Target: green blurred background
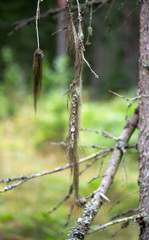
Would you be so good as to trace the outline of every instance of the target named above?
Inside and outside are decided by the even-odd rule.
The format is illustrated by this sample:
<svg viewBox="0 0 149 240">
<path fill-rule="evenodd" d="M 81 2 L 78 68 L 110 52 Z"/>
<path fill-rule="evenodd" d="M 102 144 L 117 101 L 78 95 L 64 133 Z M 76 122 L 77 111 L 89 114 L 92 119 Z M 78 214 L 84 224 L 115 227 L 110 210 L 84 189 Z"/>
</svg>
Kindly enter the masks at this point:
<svg viewBox="0 0 149 240">
<path fill-rule="evenodd" d="M 41 47 L 44 53 L 43 72 L 43 85 L 36 117 L 33 108 L 32 83 L 32 63 L 33 53 L 37 46 L 36 42 L 35 23 L 31 23 L 13 34 L 9 34 L 14 28 L 13 23 L 34 16 L 36 11 L 36 1 L 16 0 L 0 0 L 0 30 L 1 34 L 0 41 L 0 159 L 1 163 L 0 178 L 7 178 L 49 170 L 67 163 L 66 150 L 61 146 L 50 145 L 50 141 L 65 141 L 68 133 L 69 110 L 67 106 L 69 101 L 66 92 L 73 78 L 73 63 L 65 53 L 65 37 L 63 32 L 52 35 L 65 24 L 57 15 L 41 20 L 39 26 Z M 123 99 L 114 96 L 108 91 L 111 90 L 128 97 L 135 97 L 138 73 L 139 6 L 137 1 L 115 0 L 94 12 L 92 22 L 93 34 L 88 41 L 92 44 L 85 45 L 85 56 L 95 71 L 99 75 L 99 79 L 95 79 L 89 69 L 85 65 L 83 76 L 83 95 L 81 127 L 100 131 L 106 130 L 118 138 L 126 121 L 125 117 L 128 103 Z M 75 208 L 68 226 L 64 228 L 73 200 L 73 196 L 55 212 L 48 214 L 49 210 L 57 205 L 68 192 L 71 182 L 70 169 L 59 173 L 31 180 L 17 188 L 5 193 L 0 194 L 1 209 L 0 214 L 0 239 L 12 239 L 16 240 L 27 239 L 41 239 L 46 240 L 65 239 L 68 231 L 75 224 L 75 220 L 81 215 L 82 210 Z M 136 150 L 129 150 L 123 159 L 113 184 L 108 194 L 111 202 L 103 206 L 95 220 L 94 225 L 98 225 L 107 222 L 112 215 L 130 208 L 136 208 L 138 204 L 138 190 L 137 181 L 139 164 Z M 92 178 L 103 174 L 110 156 L 99 160 L 80 177 L 80 196 L 87 196 L 98 188 L 101 178 L 88 183 Z M 138 226 L 131 222 L 129 227 L 123 228 L 119 225 L 113 227 L 89 236 L 88 240 L 99 239 L 107 239 L 122 240 L 127 239 L 137 240 Z M 114 146 L 115 142 L 92 132 L 81 131 L 80 138 L 80 145 Z M 41 13 L 51 8 L 59 7 L 62 1 L 45 1 L 41 2 Z M 99 150 L 81 147 L 79 153 L 82 158 Z M 88 37 L 89 11 L 84 18 L 85 44 Z M 128 110 L 128 117 L 132 114 L 137 102 Z M 137 143 L 137 130 L 130 142 Z M 85 163 L 79 167 L 83 170 Z M 1 189 L 6 185 L 1 184 Z"/>
</svg>

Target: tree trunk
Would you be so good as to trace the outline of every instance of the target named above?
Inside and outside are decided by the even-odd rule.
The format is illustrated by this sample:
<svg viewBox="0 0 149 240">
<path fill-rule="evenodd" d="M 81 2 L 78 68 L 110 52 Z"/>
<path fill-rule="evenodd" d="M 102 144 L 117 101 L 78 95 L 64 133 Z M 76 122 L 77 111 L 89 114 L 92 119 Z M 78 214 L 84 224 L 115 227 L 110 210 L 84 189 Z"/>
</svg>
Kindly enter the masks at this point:
<svg viewBox="0 0 149 240">
<path fill-rule="evenodd" d="M 143 95 L 149 95 L 149 0 L 141 0 L 140 13 L 140 51 L 139 82 L 139 88 L 138 92 L 141 97 L 139 105 L 139 122 L 138 126 L 139 130 L 139 137 L 138 146 L 140 165 L 140 174 L 139 178 L 140 194 L 140 213 L 146 215 L 140 223 L 140 240 L 149 240 L 149 97 Z"/>
</svg>

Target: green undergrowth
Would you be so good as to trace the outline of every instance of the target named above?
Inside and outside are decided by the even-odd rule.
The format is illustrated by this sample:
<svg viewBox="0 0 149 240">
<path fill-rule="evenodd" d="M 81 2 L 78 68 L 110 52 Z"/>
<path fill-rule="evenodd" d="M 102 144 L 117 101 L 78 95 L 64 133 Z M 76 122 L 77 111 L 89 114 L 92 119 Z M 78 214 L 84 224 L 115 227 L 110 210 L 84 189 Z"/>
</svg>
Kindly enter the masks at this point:
<svg viewBox="0 0 149 240">
<path fill-rule="evenodd" d="M 35 115 L 33 108 L 32 98 L 25 96 L 23 101 L 17 105 L 12 115 L 3 107 L 0 111 L 0 143 L 1 165 L 0 172 L 1 178 L 6 178 L 35 173 L 53 169 L 58 166 L 62 166 L 68 162 L 66 151 L 64 147 L 56 145 L 51 145 L 51 141 L 57 142 L 66 140 L 68 132 L 69 110 L 68 98 L 64 91 L 57 90 L 55 93 L 51 92 L 45 96 L 41 95 L 41 98 L 39 102 L 37 114 Z M 66 170 L 55 174 L 33 179 L 14 189 L 5 193 L 1 193 L 0 198 L 1 209 L 0 218 L 0 232 L 5 239 L 40 239 L 47 240 L 64 239 L 70 227 L 74 226 L 75 219 L 81 215 L 82 210 L 75 207 L 68 227 L 64 228 L 73 200 L 73 196 L 57 210 L 48 215 L 49 210 L 57 205 L 67 194 L 72 180 L 70 171 Z M 138 206 L 138 189 L 137 185 L 138 171 L 138 163 L 136 150 L 131 149 L 123 158 L 114 182 L 108 194 L 108 196 L 111 201 L 101 210 L 94 223 L 96 225 L 109 221 L 109 217 L 117 212 Z M 127 107 L 127 102 L 123 99 L 115 97 L 109 100 L 92 102 L 87 99 L 83 102 L 82 106 L 81 127 L 101 131 L 106 131 L 118 138 L 126 122 L 125 118 Z M 98 187 L 107 165 L 111 155 L 101 160 L 99 160 L 80 177 L 80 196 L 88 196 Z M 80 136 L 80 142 L 79 153 L 80 159 L 99 150 L 87 147 L 91 145 L 106 146 L 114 147 L 115 141 L 95 133 L 86 131 L 81 131 Z M 123 234 L 120 231 L 120 225 L 92 235 L 88 237 L 89 240 L 98 239 L 110 239 L 115 232 L 113 239 L 123 240 L 127 238 L 135 240 L 138 233 L 137 227 L 130 223 L 130 227 L 122 230 Z M 137 130 L 130 141 L 130 143 L 137 143 Z M 129 118 L 135 109 L 136 103 L 128 111 Z M 81 164 L 80 169 L 84 168 L 86 164 Z M 3 103 L 8 100 L 3 97 Z M 1 184 L 1 189 L 6 185 Z"/>
</svg>

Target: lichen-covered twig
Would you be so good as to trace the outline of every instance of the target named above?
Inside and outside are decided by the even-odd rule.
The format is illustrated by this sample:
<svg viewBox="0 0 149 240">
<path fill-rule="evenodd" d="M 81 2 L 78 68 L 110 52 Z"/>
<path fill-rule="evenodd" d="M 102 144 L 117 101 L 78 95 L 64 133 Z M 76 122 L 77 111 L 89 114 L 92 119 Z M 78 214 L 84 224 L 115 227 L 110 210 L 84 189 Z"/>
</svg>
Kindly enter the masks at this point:
<svg viewBox="0 0 149 240">
<path fill-rule="evenodd" d="M 89 202 L 85 205 L 83 215 L 78 219 L 75 227 L 70 231 L 68 235 L 67 240 L 71 240 L 75 239 L 76 240 L 85 239 L 86 235 L 87 235 L 91 225 L 101 206 L 103 202 L 103 198 L 101 194 L 106 195 L 112 183 L 117 170 L 121 160 L 123 153 L 121 149 L 116 145 L 115 146 L 113 153 L 106 170 L 101 182 L 100 186 L 99 186 L 90 202 Z M 138 121 L 138 109 L 136 109 L 133 115 L 124 127 L 122 132 L 120 136 L 120 140 L 121 138 L 127 146 L 129 140 L 137 125 Z"/>
<path fill-rule="evenodd" d="M 15 188 L 19 186 L 27 181 L 27 179 L 23 180 L 22 180 L 16 183 L 14 183 L 10 185 L 7 185 L 3 188 L 5 189 L 0 190 L 0 194 L 1 193 L 14 189 L 12 188 Z"/>
<path fill-rule="evenodd" d="M 20 181 L 20 182 L 12 184 L 7 185 L 4 189 L 0 190 L 0 193 L 5 192 L 19 186 L 20 185 L 31 179 L 43 176 L 48 175 L 65 170 L 71 167 L 72 164 L 69 163 L 63 166 L 58 167 L 52 170 L 41 172 L 29 175 L 23 175 L 19 177 L 10 178 L 4 179 L 0 179 L 0 183 L 4 183 L 7 184 L 16 181 Z M 79 164 L 89 160 L 97 157 L 98 156 L 102 155 L 109 152 L 109 153 L 113 151 L 112 150 L 111 148 L 108 148 L 104 150 L 101 150 L 84 158 L 80 159 L 78 163 L 80 163 Z"/>
</svg>

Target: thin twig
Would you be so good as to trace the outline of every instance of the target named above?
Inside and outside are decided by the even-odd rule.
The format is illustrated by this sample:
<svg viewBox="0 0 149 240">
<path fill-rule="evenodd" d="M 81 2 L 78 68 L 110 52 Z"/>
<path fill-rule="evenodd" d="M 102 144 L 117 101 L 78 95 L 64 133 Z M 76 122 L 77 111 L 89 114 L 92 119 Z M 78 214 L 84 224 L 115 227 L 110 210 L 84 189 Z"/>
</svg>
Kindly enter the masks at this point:
<svg viewBox="0 0 149 240">
<path fill-rule="evenodd" d="M 40 16 L 40 4 L 41 0 L 38 0 L 37 3 L 36 16 L 36 29 L 37 43 L 37 48 L 40 48 L 39 38 L 39 34 L 38 23 Z"/>
<path fill-rule="evenodd" d="M 99 172 L 97 177 L 93 177 L 90 181 L 87 182 L 90 183 L 95 180 L 99 178 L 103 177 L 103 175 L 101 175 L 101 173 L 103 166 L 103 159 L 100 164 L 100 167 Z"/>
<path fill-rule="evenodd" d="M 100 146 L 92 144 L 93 145 L 78 145 L 78 147 L 83 148 L 92 148 L 103 149 L 107 149 L 107 146 Z M 50 142 L 46 142 L 52 145 L 54 145 L 68 147 L 68 143 L 61 141 L 63 142 L 58 142 L 48 141 Z M 136 148 L 137 150 L 137 144 L 129 144 L 125 147 L 128 148 Z"/>
<path fill-rule="evenodd" d="M 48 214 L 50 214 L 55 211 L 65 202 L 69 199 L 71 194 L 72 194 L 73 190 L 73 186 L 72 183 L 69 189 L 68 193 L 56 206 L 49 211 L 48 210 Z"/>
<path fill-rule="evenodd" d="M 145 97 L 147 97 L 148 99 L 149 95 L 145 95 L 143 94 L 132 98 L 128 98 L 121 95 L 113 91 L 109 90 L 109 92 L 117 96 L 126 100 L 127 101 L 135 101 L 143 97 L 147 98 Z"/>
<path fill-rule="evenodd" d="M 46 142 L 52 145 L 60 145 L 66 147 L 68 147 L 68 143 L 64 142 L 65 141 L 59 142 L 48 141 Z"/>
<path fill-rule="evenodd" d="M 99 77 L 92 68 L 89 63 L 83 55 L 83 59 L 86 64 L 90 70 L 94 75 L 96 78 L 100 78 Z"/>
<path fill-rule="evenodd" d="M 21 182 L 13 184 L 7 185 L 4 189 L 0 190 L 0 193 L 10 190 L 22 184 L 31 179 L 43 176 L 48 175 L 65 170 L 74 165 L 69 163 L 67 165 L 61 166 L 49 171 L 46 171 L 34 174 L 28 175 L 29 176 L 25 175 L 19 177 L 4 179 L 0 179 L 0 183 L 9 183 L 15 181 L 20 181 L 21 179 Z M 105 153 L 111 152 L 113 150 L 110 148 L 108 148 L 104 150 L 101 150 L 97 152 L 79 160 L 78 162 L 79 164 L 89 160 Z"/>
<path fill-rule="evenodd" d="M 90 180 L 87 182 L 90 183 L 93 181 L 103 177 L 105 175 L 100 175 L 102 176 L 99 175 L 95 177 L 94 177 Z"/>
<path fill-rule="evenodd" d="M 113 220 L 119 217 L 123 216 L 127 214 L 129 214 L 133 212 L 137 212 L 140 210 L 137 208 L 132 208 L 130 209 L 125 210 L 127 211 L 120 212 L 110 217 L 110 220 Z"/>
<path fill-rule="evenodd" d="M 102 132 L 98 131 L 99 130 L 95 130 L 88 128 L 81 128 L 80 131 L 87 131 L 92 132 L 98 134 L 103 135 Z"/>
<path fill-rule="evenodd" d="M 100 156 L 95 157 L 92 161 L 88 163 L 84 169 L 80 172 L 80 175 L 88 168 L 92 165 L 98 160 L 105 157 L 111 153 L 112 152 L 108 152 Z"/>
<path fill-rule="evenodd" d="M 57 205 L 48 212 L 50 214 L 54 211 L 56 211 L 63 203 L 69 199 L 73 191 L 73 185 L 71 185 L 69 189 L 68 193 Z M 102 155 L 94 158 L 91 162 L 86 165 L 82 171 L 80 171 L 79 176 L 81 175 L 90 167 L 98 160 L 101 158 L 103 158 L 107 156 L 107 155 L 111 153 L 109 152 L 107 153 Z M 83 197 L 83 201 L 85 198 L 85 202 L 84 200 L 85 204 L 87 202 L 87 198 L 89 197 Z M 82 204 L 82 200 L 80 200 L 81 205 Z"/>
<path fill-rule="evenodd" d="M 113 210 L 113 209 L 118 203 L 119 205 L 121 201 L 125 199 L 134 194 L 136 194 L 140 191 L 134 191 L 136 192 L 132 192 L 128 194 L 127 194 L 116 201 L 110 209 L 109 211 Z"/>
<path fill-rule="evenodd" d="M 93 145 L 95 144 L 91 145 L 78 145 L 78 147 L 83 148 L 91 148 L 102 149 L 106 149 L 108 147 L 104 146 Z"/>
<path fill-rule="evenodd" d="M 141 217 L 140 214 L 136 214 L 138 215 L 132 215 L 134 216 L 127 217 L 120 219 L 109 222 L 105 224 L 100 225 L 100 226 L 95 229 L 88 232 L 88 234 L 91 234 L 100 230 L 102 230 L 106 228 L 115 224 L 119 224 L 117 223 L 132 221 L 130 220 L 137 221 L 135 220 Z"/>
<path fill-rule="evenodd" d="M 15 188 L 19 186 L 27 181 L 27 179 L 25 180 L 23 180 L 17 183 L 11 184 L 12 185 L 7 185 L 3 188 L 5 189 L 0 190 L 0 194 L 1 193 L 14 189 L 12 188 Z"/>
<path fill-rule="evenodd" d="M 92 144 L 93 145 L 78 145 L 78 147 L 83 148 L 92 148 L 103 149 L 107 149 L 107 146 L 100 146 Z M 52 145 L 56 145 L 61 146 L 68 147 L 68 143 L 61 141 L 63 142 L 57 142 L 49 141 L 51 142 L 46 142 Z"/>
<path fill-rule="evenodd" d="M 68 215 L 67 220 L 64 226 L 65 227 L 67 227 L 69 223 L 72 213 L 73 210 L 75 205 L 73 204 L 72 203 L 69 214 Z"/>
<path fill-rule="evenodd" d="M 101 131 L 101 132 L 97 130 L 95 130 L 88 128 L 82 128 L 79 130 L 83 131 L 87 131 L 102 135 L 102 136 L 110 138 L 114 140 L 117 140 L 118 138 L 113 136 L 112 134 L 105 131 Z"/>
</svg>

